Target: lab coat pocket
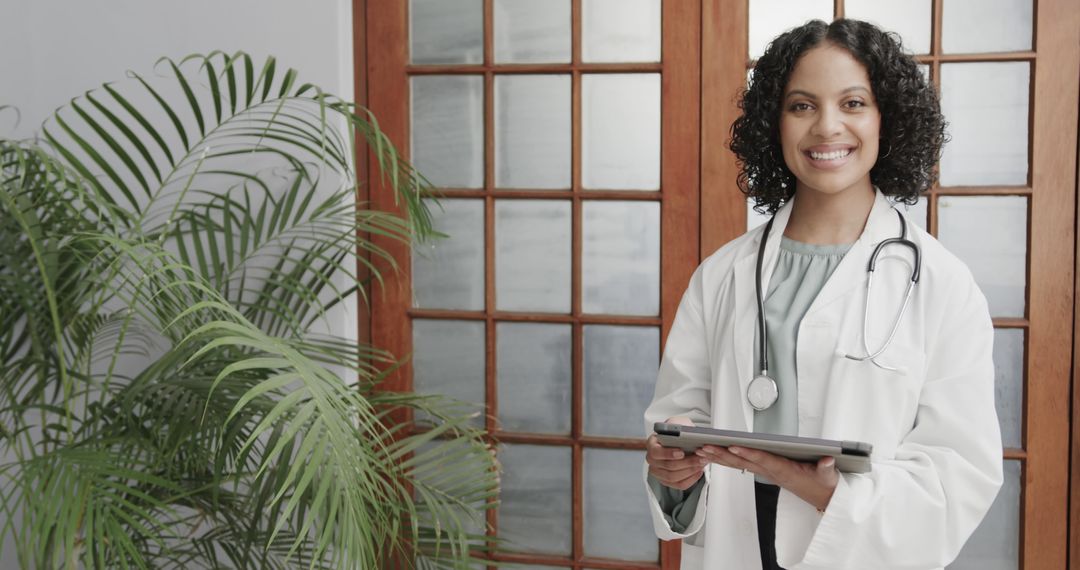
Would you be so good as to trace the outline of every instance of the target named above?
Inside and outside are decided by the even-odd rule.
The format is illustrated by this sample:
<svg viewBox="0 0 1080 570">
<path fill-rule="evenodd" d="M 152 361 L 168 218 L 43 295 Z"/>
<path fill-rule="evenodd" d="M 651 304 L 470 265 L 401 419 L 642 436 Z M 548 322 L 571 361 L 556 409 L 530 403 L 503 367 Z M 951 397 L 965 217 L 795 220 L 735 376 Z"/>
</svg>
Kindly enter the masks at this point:
<svg viewBox="0 0 1080 570">
<path fill-rule="evenodd" d="M 832 418 L 844 418 L 845 433 L 837 435 L 847 439 L 854 439 L 875 444 L 875 457 L 890 457 L 893 450 L 913 426 L 925 373 L 925 353 L 909 344 L 895 343 L 877 359 L 880 364 L 896 370 L 891 370 L 878 365 L 870 360 L 856 361 L 843 356 L 845 347 L 838 350 L 830 381 L 830 390 L 825 417 L 826 424 Z M 853 354 L 864 355 L 860 350 Z"/>
</svg>

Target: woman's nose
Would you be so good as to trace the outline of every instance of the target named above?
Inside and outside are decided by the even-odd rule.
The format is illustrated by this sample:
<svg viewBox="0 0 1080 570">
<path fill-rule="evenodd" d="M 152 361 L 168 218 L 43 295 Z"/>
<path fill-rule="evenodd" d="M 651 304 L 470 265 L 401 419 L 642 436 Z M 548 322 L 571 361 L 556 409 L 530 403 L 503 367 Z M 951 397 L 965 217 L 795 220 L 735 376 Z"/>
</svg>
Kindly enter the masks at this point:
<svg viewBox="0 0 1080 570">
<path fill-rule="evenodd" d="M 811 134 L 825 138 L 831 136 L 838 134 L 843 130 L 843 123 L 839 112 L 824 107 L 818 114 L 812 127 Z"/>
</svg>

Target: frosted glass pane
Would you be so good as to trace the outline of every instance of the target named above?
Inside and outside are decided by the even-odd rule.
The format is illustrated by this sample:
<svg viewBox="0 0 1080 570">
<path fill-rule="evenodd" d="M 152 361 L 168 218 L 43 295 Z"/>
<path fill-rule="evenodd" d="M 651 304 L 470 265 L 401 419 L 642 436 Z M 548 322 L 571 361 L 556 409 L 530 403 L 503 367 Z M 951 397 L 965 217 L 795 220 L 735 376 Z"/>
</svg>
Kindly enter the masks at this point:
<svg viewBox="0 0 1080 570">
<path fill-rule="evenodd" d="M 496 350 L 498 394 L 498 415 L 502 429 L 508 431 L 568 434 L 570 430 L 571 396 L 571 325 L 565 324 L 500 322 L 496 326 Z"/>
<path fill-rule="evenodd" d="M 952 140 L 945 146 L 941 164 L 941 184 L 945 186 L 966 185 L 1023 185 L 1027 183 L 1028 169 L 1029 64 L 1025 62 L 997 62 L 985 63 L 943 64 L 941 68 L 942 109 L 948 122 Z"/>
<path fill-rule="evenodd" d="M 931 24 L 933 14 L 931 0 L 905 0 L 901 2 L 894 0 L 846 0 L 844 5 L 845 17 L 868 21 L 887 31 L 895 32 L 901 36 L 905 51 L 916 54 L 926 54 L 930 52 L 931 42 Z"/>
<path fill-rule="evenodd" d="M 484 200 L 466 199 L 444 199 L 438 202 L 425 200 L 432 214 L 434 228 L 449 237 L 414 247 L 412 258 L 414 306 L 421 308 L 468 310 L 484 310 Z"/>
<path fill-rule="evenodd" d="M 1032 44 L 1033 0 L 943 0 L 942 48 L 945 53 L 966 53 L 1031 50 Z"/>
<path fill-rule="evenodd" d="M 410 33 L 411 61 L 416 64 L 447 64 L 480 63 L 483 57 L 483 0 L 411 0 L 409 9 L 410 19 Z"/>
<path fill-rule="evenodd" d="M 751 59 L 757 59 L 763 54 L 768 43 L 783 32 L 803 24 L 810 20 L 816 19 L 828 22 L 832 21 L 834 4 L 833 0 L 754 0 L 749 3 L 749 55 Z"/>
<path fill-rule="evenodd" d="M 1021 497 L 1021 466 L 1019 461 L 1010 460 L 1004 462 L 1005 479 L 1004 484 L 986 517 L 965 545 L 957 560 L 948 566 L 948 570 L 1017 570 L 1019 566 L 1019 542 Z"/>
<path fill-rule="evenodd" d="M 416 76 L 411 79 L 412 115 L 411 157 L 414 165 L 432 184 L 442 187 L 481 188 L 483 184 L 483 78 L 479 76 Z"/>
<path fill-rule="evenodd" d="M 637 438 L 643 435 L 642 415 L 653 397 L 659 362 L 660 329 L 653 327 L 639 327 L 596 325 L 585 325 L 584 330 L 584 430 L 591 435 L 620 436 Z"/>
<path fill-rule="evenodd" d="M 583 21 L 582 58 L 584 62 L 659 62 L 661 55 L 661 0 L 583 0 Z"/>
<path fill-rule="evenodd" d="M 939 199 L 939 218 L 938 239 L 952 252 L 962 259 L 971 270 L 980 288 L 987 298 L 991 315 L 997 317 L 1024 317 L 1025 310 L 1026 257 L 1027 251 L 1027 199 L 1023 197 L 986 196 L 982 197 L 954 197 L 944 196 Z"/>
<path fill-rule="evenodd" d="M 495 99 L 496 185 L 501 188 L 569 189 L 571 185 L 571 80 L 569 75 L 506 75 L 495 77 Z"/>
<path fill-rule="evenodd" d="M 926 231 L 928 218 L 927 209 L 927 199 L 924 197 L 920 197 L 917 203 L 913 206 L 905 204 L 897 204 L 896 207 L 903 213 L 908 224 L 921 228 Z"/>
<path fill-rule="evenodd" d="M 507 444 L 502 447 L 498 457 L 502 467 L 500 502 L 498 509 L 498 528 L 500 537 L 508 541 L 508 550 L 570 555 L 572 540 L 571 487 L 571 448 L 565 447 Z"/>
<path fill-rule="evenodd" d="M 494 0 L 494 55 L 496 63 L 569 63 L 571 58 L 571 11 L 570 0 L 547 0 L 540 2 L 533 0 Z"/>
<path fill-rule="evenodd" d="M 660 208 L 658 202 L 584 201 L 583 206 L 582 287 L 582 308 L 585 313 L 654 316 L 659 314 L 660 256 Z"/>
<path fill-rule="evenodd" d="M 995 329 L 994 348 L 993 356 L 995 367 L 995 401 L 998 418 L 1001 428 L 1003 444 L 1006 447 L 1021 448 L 1022 444 L 1024 355 L 1024 331 L 1019 329 Z"/>
<path fill-rule="evenodd" d="M 486 360 L 485 323 L 481 321 L 436 320 L 417 319 L 412 322 L 413 328 L 413 383 L 415 392 L 423 394 L 441 394 L 465 402 L 475 402 L 479 412 L 485 400 L 485 364 Z M 478 426 L 483 425 L 483 416 L 478 416 L 473 423 Z"/>
<path fill-rule="evenodd" d="M 499 310 L 570 313 L 571 257 L 571 204 L 567 201 L 541 200 L 497 200 L 495 205 L 496 291 L 496 305 Z"/>
<path fill-rule="evenodd" d="M 658 190 L 660 181 L 660 74 L 585 74 L 583 78 L 582 174 L 584 187 L 588 189 L 615 189 Z"/>
<path fill-rule="evenodd" d="M 617 558 L 625 560 L 658 561 L 658 540 L 655 536 L 645 496 L 641 489 L 641 473 L 644 457 L 643 452 L 603 449 L 584 449 L 584 548 L 586 556 L 595 557 Z"/>
<path fill-rule="evenodd" d="M 747 209 L 747 229 L 749 230 L 766 223 L 773 216 L 770 214 L 760 214 L 754 210 L 754 204 L 753 200 L 748 199 L 746 203 Z"/>
</svg>

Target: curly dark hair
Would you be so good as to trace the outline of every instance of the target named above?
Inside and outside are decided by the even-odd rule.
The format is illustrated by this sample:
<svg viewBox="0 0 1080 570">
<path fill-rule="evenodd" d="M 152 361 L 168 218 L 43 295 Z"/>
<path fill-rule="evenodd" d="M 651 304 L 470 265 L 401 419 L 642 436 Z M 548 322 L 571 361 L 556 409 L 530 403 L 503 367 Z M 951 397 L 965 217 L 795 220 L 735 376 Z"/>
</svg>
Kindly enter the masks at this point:
<svg viewBox="0 0 1080 570">
<path fill-rule="evenodd" d="M 829 24 L 816 19 L 784 33 L 771 42 L 755 66 L 749 87 L 742 92 L 738 104 L 743 114 L 732 124 L 730 146 L 740 164 L 739 189 L 755 201 L 755 209 L 762 213 L 773 213 L 795 193 L 795 178 L 785 163 L 781 147 L 779 127 L 784 90 L 795 66 L 805 52 L 826 42 L 848 50 L 867 70 L 872 90 L 881 114 L 881 141 L 878 158 L 870 173 L 872 183 L 896 201 L 914 204 L 921 193 L 932 185 L 936 177 L 934 166 L 940 158 L 942 147 L 947 140 L 946 126 L 937 95 L 912 58 L 903 51 L 899 37 L 860 20 L 838 19 Z"/>
</svg>

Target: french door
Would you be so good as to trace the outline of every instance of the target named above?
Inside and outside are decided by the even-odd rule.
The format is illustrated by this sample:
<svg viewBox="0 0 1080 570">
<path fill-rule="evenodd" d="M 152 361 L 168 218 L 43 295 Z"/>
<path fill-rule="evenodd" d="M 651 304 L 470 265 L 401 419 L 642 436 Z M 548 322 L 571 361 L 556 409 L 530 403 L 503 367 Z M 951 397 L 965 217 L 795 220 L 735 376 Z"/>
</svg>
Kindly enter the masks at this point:
<svg viewBox="0 0 1080 570">
<path fill-rule="evenodd" d="M 368 104 L 388 134 L 444 196 L 433 209 L 436 227 L 451 237 L 431 247 L 396 251 L 409 269 L 373 299 L 372 331 L 379 344 L 398 354 L 416 354 L 395 378 L 398 388 L 446 394 L 484 406 L 486 427 L 498 439 L 503 484 L 499 507 L 489 512 L 490 532 L 509 542 L 490 567 L 506 560 L 535 568 L 649 569 L 677 554 L 677 544 L 663 549 L 652 533 L 641 485 L 643 410 L 651 398 L 661 345 L 682 292 L 699 259 L 698 186 L 700 4 L 696 1 L 622 0 L 399 0 L 367 3 L 364 24 Z"/>
<path fill-rule="evenodd" d="M 403 271 L 371 296 L 372 307 L 361 323 L 378 345 L 414 359 L 391 378 L 398 389 L 443 393 L 484 407 L 484 424 L 498 440 L 504 493 L 487 520 L 491 533 L 510 542 L 490 565 L 508 561 L 534 568 L 615 569 L 678 568 L 678 544 L 653 540 L 640 482 L 642 411 L 649 400 L 663 340 L 690 274 L 701 259 L 757 221 L 734 184 L 738 166 L 726 146 L 729 126 L 738 113 L 733 100 L 767 39 L 810 18 L 855 17 L 898 32 L 940 91 L 952 137 L 940 165 L 940 182 L 910 214 L 969 265 L 989 300 L 995 327 L 998 408 L 1004 439 L 1005 485 L 989 516 L 952 568 L 1063 568 L 1068 540 L 1070 373 L 1073 333 L 1075 178 L 1080 9 L 1066 0 L 551 0 L 355 0 L 358 101 L 371 109 L 394 142 L 443 194 L 434 211 L 436 226 L 450 238 L 414 251 L 384 242 L 403 262 Z M 370 200 L 390 209 L 376 174 L 370 174 Z"/>
</svg>

